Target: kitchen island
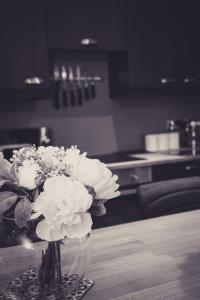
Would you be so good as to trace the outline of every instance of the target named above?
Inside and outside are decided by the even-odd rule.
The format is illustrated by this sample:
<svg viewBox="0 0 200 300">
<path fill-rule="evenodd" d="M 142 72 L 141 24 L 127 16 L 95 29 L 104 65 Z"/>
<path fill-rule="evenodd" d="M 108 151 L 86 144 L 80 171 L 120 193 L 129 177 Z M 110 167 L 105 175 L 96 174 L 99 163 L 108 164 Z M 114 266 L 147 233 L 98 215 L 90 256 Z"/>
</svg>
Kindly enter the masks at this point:
<svg viewBox="0 0 200 300">
<path fill-rule="evenodd" d="M 94 280 L 95 284 L 84 298 L 86 300 L 109 300 L 113 299 L 118 300 L 155 300 L 159 299 L 166 300 L 187 300 L 200 299 L 200 210 L 188 212 L 151 219 L 104 228 L 96 230 L 92 233 L 93 253 L 93 261 L 88 276 Z"/>
</svg>

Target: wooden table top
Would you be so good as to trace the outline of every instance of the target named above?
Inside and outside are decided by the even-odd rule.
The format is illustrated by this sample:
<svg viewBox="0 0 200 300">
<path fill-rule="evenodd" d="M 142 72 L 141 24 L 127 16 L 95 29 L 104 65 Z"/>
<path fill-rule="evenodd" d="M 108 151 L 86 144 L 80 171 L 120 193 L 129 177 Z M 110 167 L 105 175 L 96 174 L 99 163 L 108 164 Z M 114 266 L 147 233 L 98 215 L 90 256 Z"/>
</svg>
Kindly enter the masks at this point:
<svg viewBox="0 0 200 300">
<path fill-rule="evenodd" d="M 82 299 L 87 300 L 162 300 L 200 300 L 200 210 L 189 212 L 119 225 L 94 230 L 91 235 L 92 249 L 92 263 L 89 267 L 88 273 L 86 277 L 93 279 L 95 284 Z M 0 286 L 4 286 L 4 281 L 8 279 L 15 278 L 23 268 L 27 269 L 28 263 L 33 263 L 33 258 L 30 252 L 20 246 L 5 248 L 0 249 Z M 33 252 L 39 256 L 34 259 L 41 259 L 40 243 L 35 243 Z M 20 253 L 21 258 L 17 258 Z"/>
<path fill-rule="evenodd" d="M 118 300 L 155 300 L 159 299 L 166 300 L 171 300 L 175 299 L 186 300 L 200 299 L 200 210 L 146 220 L 94 230 L 92 234 L 92 247 L 93 259 L 87 276 L 94 280 L 95 284 L 88 293 L 84 296 L 84 300 L 109 300 L 113 299 Z"/>
</svg>

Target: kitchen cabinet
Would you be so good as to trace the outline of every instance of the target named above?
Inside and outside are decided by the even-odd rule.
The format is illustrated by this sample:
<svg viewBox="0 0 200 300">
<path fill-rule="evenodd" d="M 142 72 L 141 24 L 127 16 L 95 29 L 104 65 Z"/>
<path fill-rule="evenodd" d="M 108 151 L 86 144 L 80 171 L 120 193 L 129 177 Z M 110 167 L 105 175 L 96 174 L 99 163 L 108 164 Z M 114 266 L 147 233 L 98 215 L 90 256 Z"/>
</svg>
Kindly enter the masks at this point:
<svg viewBox="0 0 200 300">
<path fill-rule="evenodd" d="M 176 28 L 176 33 L 173 38 L 172 43 L 174 43 L 175 47 L 171 49 L 175 50 L 172 54 L 172 60 L 171 64 L 177 66 L 177 71 L 176 78 L 178 78 L 180 83 L 186 86 L 193 85 L 200 85 L 200 41 L 198 37 L 200 30 L 200 20 L 199 15 L 200 5 L 199 1 L 193 0 L 185 0 L 180 3 L 178 0 L 173 3 L 169 2 L 172 6 L 171 10 L 174 9 L 171 32 L 174 32 Z"/>
<path fill-rule="evenodd" d="M 126 48 L 126 6 L 123 0 L 112 0 L 108 1 L 104 0 L 100 1 L 88 0 L 83 1 L 73 0 L 58 0 L 60 1 L 52 0 L 47 0 L 46 3 L 47 9 L 48 29 L 49 47 L 52 49 L 87 49 L 110 50 L 121 50 Z"/>
<path fill-rule="evenodd" d="M 129 81 L 129 86 L 138 88 L 149 87 L 153 87 L 161 85 L 161 79 L 164 74 L 166 62 L 166 58 L 165 53 L 166 45 L 165 32 L 166 28 L 165 15 L 165 3 L 161 0 L 152 0 L 148 1 L 144 0 L 128 0 L 128 35 Z"/>
<path fill-rule="evenodd" d="M 200 6 L 199 1 L 192 0 L 176 1 L 154 0 L 149 1 L 141 0 L 128 0 L 128 38 L 129 60 L 129 86 L 133 88 L 173 87 L 188 87 L 198 85 L 200 77 L 200 43 L 197 37 L 200 29 L 200 21 L 198 13 Z"/>
<path fill-rule="evenodd" d="M 9 0 L 2 3 L 0 13 L 0 38 L 1 42 L 0 53 L 0 68 L 1 72 L 0 79 L 0 92 L 4 91 L 23 90 L 37 87 L 38 88 L 45 87 L 46 81 L 48 77 L 48 62 L 47 53 L 46 34 L 44 14 L 44 1 L 39 0 L 31 1 L 21 0 L 21 2 Z"/>
<path fill-rule="evenodd" d="M 172 179 L 189 177 L 200 176 L 200 160 L 187 160 L 189 161 L 179 162 L 175 162 L 170 164 L 166 164 L 156 165 L 152 166 L 152 181 L 159 181 L 168 180 Z"/>
<path fill-rule="evenodd" d="M 128 167 L 124 169 L 118 169 L 114 170 L 114 172 L 118 177 L 118 182 L 120 186 L 124 188 L 136 186 L 140 184 L 141 184 L 153 181 L 152 180 L 152 172 L 151 167 L 147 166 L 143 166 L 145 167 Z"/>
</svg>

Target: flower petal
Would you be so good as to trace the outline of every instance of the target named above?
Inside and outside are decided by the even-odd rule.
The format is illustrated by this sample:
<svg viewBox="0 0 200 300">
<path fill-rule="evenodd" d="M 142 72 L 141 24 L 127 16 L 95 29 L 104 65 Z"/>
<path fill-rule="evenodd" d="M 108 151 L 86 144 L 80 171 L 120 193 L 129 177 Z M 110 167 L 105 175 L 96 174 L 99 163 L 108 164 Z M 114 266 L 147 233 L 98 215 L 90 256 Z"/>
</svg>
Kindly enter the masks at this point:
<svg viewBox="0 0 200 300">
<path fill-rule="evenodd" d="M 65 236 L 65 232 L 60 224 L 56 224 L 58 225 L 56 227 L 54 223 L 50 224 L 45 220 L 44 220 L 40 222 L 39 222 L 36 228 L 36 233 L 39 238 L 43 240 L 50 241 L 57 241 L 64 238 Z"/>
<path fill-rule="evenodd" d="M 80 213 L 81 221 L 79 224 L 67 225 L 64 226 L 65 233 L 68 238 L 81 238 L 85 236 L 89 233 L 91 232 L 92 223 L 92 219 L 90 214 L 88 213 Z"/>
</svg>

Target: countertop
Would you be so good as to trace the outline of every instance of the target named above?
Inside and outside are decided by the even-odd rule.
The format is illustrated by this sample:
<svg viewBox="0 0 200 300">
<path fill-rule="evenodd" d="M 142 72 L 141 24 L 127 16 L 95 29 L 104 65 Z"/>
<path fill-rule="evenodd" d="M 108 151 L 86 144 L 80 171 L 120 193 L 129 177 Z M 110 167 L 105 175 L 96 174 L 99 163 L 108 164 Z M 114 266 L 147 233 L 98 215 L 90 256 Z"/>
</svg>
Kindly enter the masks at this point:
<svg viewBox="0 0 200 300">
<path fill-rule="evenodd" d="M 200 149 L 196 149 L 195 152 L 190 149 L 183 149 L 153 153 L 148 152 L 136 151 L 122 152 L 105 155 L 96 156 L 95 158 L 97 158 L 106 163 L 109 168 L 114 170 L 115 169 L 121 169 L 134 167 L 149 166 L 160 164 L 189 161 L 200 160 Z"/>
<path fill-rule="evenodd" d="M 92 234 L 93 252 L 93 260 L 87 277 L 93 279 L 95 283 L 83 300 L 151 300 L 176 300 L 174 299 L 187 300 L 200 299 L 200 210 L 188 212 L 130 223 L 94 230 Z"/>
</svg>

